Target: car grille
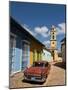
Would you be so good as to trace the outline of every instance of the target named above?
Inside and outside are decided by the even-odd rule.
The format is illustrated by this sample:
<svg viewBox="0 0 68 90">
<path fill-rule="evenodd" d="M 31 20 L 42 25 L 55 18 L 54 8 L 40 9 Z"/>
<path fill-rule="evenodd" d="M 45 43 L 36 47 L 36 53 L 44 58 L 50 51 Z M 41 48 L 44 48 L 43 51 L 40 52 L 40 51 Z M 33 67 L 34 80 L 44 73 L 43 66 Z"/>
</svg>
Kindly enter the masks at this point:
<svg viewBox="0 0 68 90">
<path fill-rule="evenodd" d="M 26 78 L 31 79 L 33 77 L 36 79 L 41 79 L 41 76 L 31 75 L 26 75 Z"/>
</svg>

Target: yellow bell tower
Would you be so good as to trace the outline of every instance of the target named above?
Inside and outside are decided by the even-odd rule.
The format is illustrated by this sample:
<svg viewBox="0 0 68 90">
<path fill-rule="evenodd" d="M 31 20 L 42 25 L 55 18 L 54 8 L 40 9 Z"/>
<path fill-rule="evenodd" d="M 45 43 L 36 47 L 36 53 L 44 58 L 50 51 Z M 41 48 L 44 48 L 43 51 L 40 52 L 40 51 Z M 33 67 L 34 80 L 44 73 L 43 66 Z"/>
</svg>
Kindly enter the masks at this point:
<svg viewBox="0 0 68 90">
<path fill-rule="evenodd" d="M 52 53 L 53 57 L 53 60 L 56 61 L 58 57 L 57 48 L 57 38 L 56 40 L 57 32 L 55 26 L 52 25 L 50 33 L 50 49 Z"/>
<path fill-rule="evenodd" d="M 54 26 L 52 24 L 51 33 L 50 31 L 51 39 L 50 38 L 51 45 L 51 49 L 54 50 L 56 49 L 57 45 L 56 34 L 56 30 Z"/>
</svg>

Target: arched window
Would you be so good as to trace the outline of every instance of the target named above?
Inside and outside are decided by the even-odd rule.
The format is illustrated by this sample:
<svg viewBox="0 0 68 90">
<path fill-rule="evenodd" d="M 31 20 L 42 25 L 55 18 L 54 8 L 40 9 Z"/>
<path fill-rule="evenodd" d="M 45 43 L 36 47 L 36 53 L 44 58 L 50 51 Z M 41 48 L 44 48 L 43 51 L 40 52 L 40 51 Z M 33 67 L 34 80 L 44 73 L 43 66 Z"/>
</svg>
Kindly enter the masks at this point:
<svg viewBox="0 0 68 90">
<path fill-rule="evenodd" d="M 54 32 L 53 33 L 54 35 Z"/>
<path fill-rule="evenodd" d="M 54 34 L 52 38 L 54 39 Z"/>
</svg>

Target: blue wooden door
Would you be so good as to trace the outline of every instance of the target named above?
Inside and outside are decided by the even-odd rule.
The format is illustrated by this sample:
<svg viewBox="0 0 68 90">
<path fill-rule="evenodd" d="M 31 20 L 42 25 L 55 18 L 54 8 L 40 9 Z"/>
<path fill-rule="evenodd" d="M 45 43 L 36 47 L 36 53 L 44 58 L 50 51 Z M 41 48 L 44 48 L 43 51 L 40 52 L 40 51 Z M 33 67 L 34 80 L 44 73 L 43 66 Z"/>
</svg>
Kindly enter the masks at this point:
<svg viewBox="0 0 68 90">
<path fill-rule="evenodd" d="M 30 45 L 28 43 L 22 42 L 22 70 L 23 70 L 27 67 L 29 66 L 30 62 Z"/>
</svg>

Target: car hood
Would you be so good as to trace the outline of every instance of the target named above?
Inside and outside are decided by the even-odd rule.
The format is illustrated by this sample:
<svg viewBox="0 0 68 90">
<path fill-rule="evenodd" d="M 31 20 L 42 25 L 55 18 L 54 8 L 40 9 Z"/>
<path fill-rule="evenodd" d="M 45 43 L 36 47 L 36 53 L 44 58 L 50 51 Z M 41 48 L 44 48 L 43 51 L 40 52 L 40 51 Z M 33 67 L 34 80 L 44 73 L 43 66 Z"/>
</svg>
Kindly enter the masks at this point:
<svg viewBox="0 0 68 90">
<path fill-rule="evenodd" d="M 26 70 L 27 72 L 27 74 L 37 74 L 35 75 L 39 74 L 38 75 L 42 73 L 42 68 L 40 67 L 31 67 Z"/>
</svg>

